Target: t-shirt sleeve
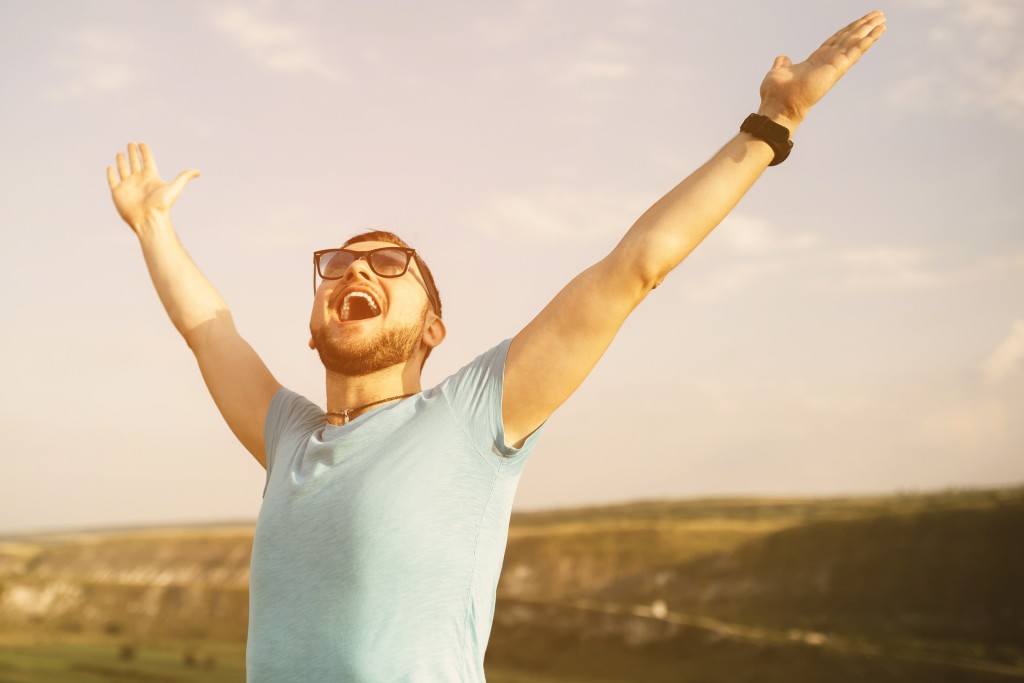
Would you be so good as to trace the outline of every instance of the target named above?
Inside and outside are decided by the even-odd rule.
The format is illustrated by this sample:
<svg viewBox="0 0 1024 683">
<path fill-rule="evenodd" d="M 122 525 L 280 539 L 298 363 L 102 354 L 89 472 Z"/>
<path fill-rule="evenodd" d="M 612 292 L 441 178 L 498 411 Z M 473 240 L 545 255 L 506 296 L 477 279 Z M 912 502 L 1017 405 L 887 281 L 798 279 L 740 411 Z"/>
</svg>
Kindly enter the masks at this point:
<svg viewBox="0 0 1024 683">
<path fill-rule="evenodd" d="M 544 424 L 527 437 L 521 448 L 513 448 L 505 444 L 502 417 L 502 393 L 505 363 L 511 339 L 506 340 L 484 353 L 440 384 L 440 388 L 452 411 L 477 450 L 487 458 L 508 465 L 510 461 L 523 461 L 532 450 L 543 428 Z"/>
<path fill-rule="evenodd" d="M 326 415 L 321 408 L 302 396 L 281 386 L 272 399 L 266 417 L 264 439 L 268 479 L 275 462 L 282 456 L 287 457 L 296 446 L 299 439 L 304 440 L 312 430 L 324 425 Z"/>
</svg>

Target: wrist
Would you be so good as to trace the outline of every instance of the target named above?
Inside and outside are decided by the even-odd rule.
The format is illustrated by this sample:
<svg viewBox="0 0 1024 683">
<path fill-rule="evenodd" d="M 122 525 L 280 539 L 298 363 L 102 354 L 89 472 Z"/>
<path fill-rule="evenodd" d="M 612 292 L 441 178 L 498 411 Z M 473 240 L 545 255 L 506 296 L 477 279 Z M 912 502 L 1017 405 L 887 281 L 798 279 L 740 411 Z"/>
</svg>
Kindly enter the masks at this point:
<svg viewBox="0 0 1024 683">
<path fill-rule="evenodd" d="M 747 134 L 753 138 L 761 141 L 771 148 L 774 156 L 768 166 L 775 166 L 785 161 L 789 156 L 794 144 L 791 138 L 791 131 L 785 126 L 762 114 L 751 114 L 740 124 L 740 131 Z"/>
<path fill-rule="evenodd" d="M 767 117 L 776 123 L 783 126 L 789 130 L 791 140 L 796 130 L 801 124 L 803 119 L 790 112 L 785 112 L 782 108 L 767 102 L 762 102 L 756 113 Z"/>
<path fill-rule="evenodd" d="M 169 211 L 160 209 L 149 209 L 142 214 L 139 218 L 132 222 L 131 226 L 134 231 L 141 240 L 157 235 L 174 232 L 173 226 L 170 219 Z"/>
</svg>

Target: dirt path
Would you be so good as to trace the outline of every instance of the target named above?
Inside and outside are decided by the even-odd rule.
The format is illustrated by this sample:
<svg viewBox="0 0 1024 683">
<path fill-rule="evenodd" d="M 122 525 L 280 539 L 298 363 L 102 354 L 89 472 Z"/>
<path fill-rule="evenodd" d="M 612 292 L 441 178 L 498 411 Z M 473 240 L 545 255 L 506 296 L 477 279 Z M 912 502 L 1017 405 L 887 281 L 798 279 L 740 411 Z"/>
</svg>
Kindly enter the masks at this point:
<svg viewBox="0 0 1024 683">
<path fill-rule="evenodd" d="M 819 632 L 796 629 L 783 630 L 749 626 L 701 616 L 669 611 L 662 606 L 642 605 L 627 605 L 584 599 L 569 601 L 546 601 L 515 598 L 514 601 L 539 605 L 554 605 L 610 614 L 638 616 L 707 630 L 723 637 L 763 642 L 799 642 L 807 645 L 837 652 L 858 654 L 870 657 L 890 658 L 922 663 L 942 665 L 1024 679 L 1024 667 L 967 657 L 942 654 L 911 649 L 905 646 L 896 648 L 860 641 L 855 642 L 843 637 Z"/>
</svg>

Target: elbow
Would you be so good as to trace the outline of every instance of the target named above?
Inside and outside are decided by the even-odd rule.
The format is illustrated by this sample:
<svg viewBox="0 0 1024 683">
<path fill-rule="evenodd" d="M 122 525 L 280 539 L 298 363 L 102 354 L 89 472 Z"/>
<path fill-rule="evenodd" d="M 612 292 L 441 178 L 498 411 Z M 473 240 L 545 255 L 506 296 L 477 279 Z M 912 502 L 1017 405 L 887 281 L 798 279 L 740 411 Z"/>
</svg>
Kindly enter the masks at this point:
<svg viewBox="0 0 1024 683">
<path fill-rule="evenodd" d="M 695 249 L 699 242 L 694 242 L 683 235 L 660 232 L 643 235 L 634 249 L 635 255 L 636 270 L 647 292 L 657 288 L 674 269 Z"/>
<path fill-rule="evenodd" d="M 662 240 L 647 238 L 630 245 L 620 245 L 620 252 L 622 259 L 622 270 L 629 273 L 630 279 L 636 288 L 646 295 L 662 283 L 676 263 L 672 258 L 673 250 L 671 245 L 664 244 Z"/>
<path fill-rule="evenodd" d="M 655 289 L 664 281 L 671 269 L 665 267 L 661 267 L 657 264 L 649 263 L 640 269 L 639 277 L 640 279 L 640 285 L 644 292 L 646 294 Z"/>
<path fill-rule="evenodd" d="M 617 293 L 624 294 L 629 292 L 635 306 L 648 294 L 659 285 L 667 274 L 667 270 L 659 266 L 655 260 L 641 257 L 639 253 L 632 253 L 628 250 L 616 249 L 603 263 L 603 272 L 600 276 L 602 284 L 612 286 Z"/>
</svg>

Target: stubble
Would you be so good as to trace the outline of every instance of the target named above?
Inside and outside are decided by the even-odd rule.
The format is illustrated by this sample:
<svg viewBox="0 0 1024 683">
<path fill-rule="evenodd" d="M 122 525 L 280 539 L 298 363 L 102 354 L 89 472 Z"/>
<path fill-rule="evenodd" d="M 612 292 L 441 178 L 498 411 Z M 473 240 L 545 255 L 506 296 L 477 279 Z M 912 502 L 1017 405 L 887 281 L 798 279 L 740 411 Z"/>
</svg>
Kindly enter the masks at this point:
<svg viewBox="0 0 1024 683">
<path fill-rule="evenodd" d="M 381 330 L 373 336 L 363 339 L 346 338 L 337 328 L 329 325 L 321 326 L 311 331 L 317 351 L 324 366 L 328 371 L 352 377 L 368 375 L 390 367 L 404 363 L 410 359 L 418 348 L 428 309 L 424 308 L 420 321 L 403 327 Z"/>
</svg>

